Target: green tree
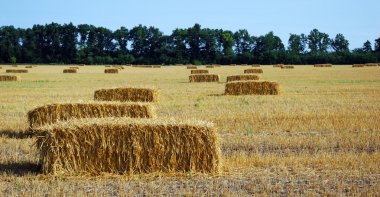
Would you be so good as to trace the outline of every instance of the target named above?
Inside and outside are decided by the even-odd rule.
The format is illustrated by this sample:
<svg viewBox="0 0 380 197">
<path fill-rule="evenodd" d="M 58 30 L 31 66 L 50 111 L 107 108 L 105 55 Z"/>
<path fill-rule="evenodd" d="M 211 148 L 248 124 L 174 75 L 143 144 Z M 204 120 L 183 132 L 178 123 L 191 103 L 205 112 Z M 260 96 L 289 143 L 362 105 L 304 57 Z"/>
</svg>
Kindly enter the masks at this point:
<svg viewBox="0 0 380 197">
<path fill-rule="evenodd" d="M 348 52 L 349 50 L 349 43 L 342 34 L 337 34 L 334 40 L 332 40 L 331 45 L 334 50 L 338 53 Z"/>
<path fill-rule="evenodd" d="M 370 41 L 368 40 L 363 44 L 362 51 L 365 52 L 372 52 L 372 45 Z"/>
<path fill-rule="evenodd" d="M 16 64 L 17 60 L 15 56 L 10 57 L 10 60 L 9 60 L 11 64 Z"/>
<path fill-rule="evenodd" d="M 306 52 L 307 39 L 306 35 L 302 34 L 300 35 L 294 34 L 290 34 L 290 36 L 288 42 L 288 50 L 296 54 L 301 54 Z"/>
<path fill-rule="evenodd" d="M 308 42 L 309 48 L 311 53 L 315 54 L 322 53 L 327 53 L 330 46 L 331 41 L 328 34 L 320 32 L 316 29 L 313 29 L 308 36 Z"/>
</svg>

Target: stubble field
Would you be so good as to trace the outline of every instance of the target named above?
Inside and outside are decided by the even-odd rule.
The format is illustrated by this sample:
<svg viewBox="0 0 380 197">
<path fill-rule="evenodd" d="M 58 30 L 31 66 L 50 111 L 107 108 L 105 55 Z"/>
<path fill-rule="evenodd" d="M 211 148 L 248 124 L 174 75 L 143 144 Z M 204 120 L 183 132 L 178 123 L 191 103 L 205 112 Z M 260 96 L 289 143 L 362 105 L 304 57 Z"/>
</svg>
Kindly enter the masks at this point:
<svg viewBox="0 0 380 197">
<path fill-rule="evenodd" d="M 98 195 L 116 196 L 173 194 L 180 195 L 257 195 L 268 194 L 285 195 L 289 194 L 314 195 L 338 194 L 343 195 L 380 195 L 380 67 L 353 68 L 349 66 L 333 66 L 333 68 L 315 68 L 311 66 L 295 66 L 295 69 L 281 69 L 270 66 L 261 66 L 264 72 L 260 79 L 280 82 L 281 94 L 274 96 L 223 96 L 226 76 L 242 74 L 246 66 L 232 66 L 209 68 L 210 73 L 221 75 L 221 83 L 188 83 L 188 77 L 191 71 L 182 66 L 151 68 L 126 67 L 117 74 L 104 74 L 105 66 L 81 66 L 76 74 L 62 74 L 63 69 L 70 66 L 40 66 L 28 69 L 29 73 L 14 74 L 22 77 L 20 82 L 0 82 L 0 196 L 20 196 L 65 195 L 69 196 Z M 159 117 L 174 117 L 178 119 L 195 119 L 213 122 L 217 128 L 221 146 L 222 158 L 222 169 L 220 173 L 211 175 L 192 173 L 164 174 L 160 173 L 137 175 L 106 175 L 97 177 L 49 176 L 40 173 L 38 163 L 38 153 L 34 144 L 36 139 L 28 134 L 27 112 L 42 105 L 60 102 L 92 101 L 96 89 L 127 86 L 140 87 L 153 87 L 159 90 L 159 102 L 154 104 Z M 5 74 L 6 66 L 2 66 L 0 74 Z"/>
</svg>

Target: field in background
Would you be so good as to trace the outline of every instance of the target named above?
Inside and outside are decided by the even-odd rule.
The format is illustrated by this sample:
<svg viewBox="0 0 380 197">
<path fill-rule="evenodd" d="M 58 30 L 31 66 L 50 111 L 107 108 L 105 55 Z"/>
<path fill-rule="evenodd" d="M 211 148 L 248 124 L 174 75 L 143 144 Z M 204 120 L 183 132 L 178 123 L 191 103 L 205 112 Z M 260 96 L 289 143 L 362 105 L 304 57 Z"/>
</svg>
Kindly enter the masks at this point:
<svg viewBox="0 0 380 197">
<path fill-rule="evenodd" d="M 208 68 L 210 74 L 220 74 L 221 83 L 188 83 L 190 71 L 184 67 L 141 68 L 126 67 L 117 74 L 104 74 L 105 66 L 81 66 L 76 74 L 62 74 L 63 69 L 70 66 L 41 66 L 30 68 L 27 74 L 14 74 L 22 77 L 20 82 L 0 82 L 0 195 L 30 195 L 39 196 L 44 194 L 61 195 L 94 195 L 179 194 L 211 195 L 215 194 L 230 195 L 246 195 L 271 193 L 284 194 L 344 194 L 362 193 L 379 195 L 380 187 L 380 67 L 354 68 L 347 66 L 335 66 L 331 68 L 315 68 L 311 66 L 295 66 L 295 69 L 281 69 L 270 66 L 262 66 L 263 72 L 260 79 L 279 82 L 282 92 L 277 96 L 223 96 L 226 76 L 242 74 L 249 67 L 237 66 Z M 155 104 L 158 117 L 175 117 L 179 119 L 197 119 L 215 122 L 221 142 L 223 164 L 222 171 L 219 175 L 185 174 L 156 174 L 125 176 L 79 177 L 50 177 L 42 175 L 37 169 L 38 155 L 34 146 L 35 139 L 28 136 L 25 132 L 28 128 L 26 113 L 35 107 L 50 103 L 88 101 L 92 100 L 96 89 L 126 86 L 159 88 L 159 102 Z M 8 66 L 2 66 L 0 74 L 4 74 Z"/>
</svg>

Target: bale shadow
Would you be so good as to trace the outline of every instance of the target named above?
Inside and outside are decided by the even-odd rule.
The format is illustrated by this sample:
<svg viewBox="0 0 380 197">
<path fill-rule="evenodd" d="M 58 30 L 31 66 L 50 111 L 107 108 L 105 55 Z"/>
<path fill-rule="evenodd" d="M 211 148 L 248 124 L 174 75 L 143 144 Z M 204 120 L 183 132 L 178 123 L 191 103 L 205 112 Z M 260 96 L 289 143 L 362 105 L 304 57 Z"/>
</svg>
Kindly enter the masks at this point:
<svg viewBox="0 0 380 197">
<path fill-rule="evenodd" d="M 0 130 L 0 137 L 10 138 L 19 139 L 25 139 L 33 137 L 33 136 L 32 132 L 28 130 L 29 131 L 22 131 L 6 130 Z"/>
<path fill-rule="evenodd" d="M 18 176 L 22 176 L 30 174 L 37 174 L 41 173 L 42 170 L 41 165 L 34 163 L 28 162 L 25 162 L 21 163 L 14 163 L 6 164 L 0 163 L 0 173 L 6 173 L 12 175 Z"/>
</svg>

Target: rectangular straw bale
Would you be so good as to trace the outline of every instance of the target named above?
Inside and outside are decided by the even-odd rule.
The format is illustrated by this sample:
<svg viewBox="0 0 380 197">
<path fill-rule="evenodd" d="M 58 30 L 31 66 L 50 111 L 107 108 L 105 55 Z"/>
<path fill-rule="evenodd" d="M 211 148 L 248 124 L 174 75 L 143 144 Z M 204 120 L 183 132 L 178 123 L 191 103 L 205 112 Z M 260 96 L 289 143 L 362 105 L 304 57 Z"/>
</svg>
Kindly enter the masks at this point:
<svg viewBox="0 0 380 197">
<path fill-rule="evenodd" d="M 154 68 L 161 68 L 161 66 L 156 65 L 154 66 L 152 67 Z"/>
<path fill-rule="evenodd" d="M 365 67 L 367 65 L 363 64 L 353 64 L 352 67 L 354 68 L 361 67 Z"/>
<path fill-rule="evenodd" d="M 190 75 L 189 78 L 189 82 L 219 82 L 219 77 L 220 79 L 219 75 L 211 74 L 201 74 L 199 75 Z"/>
<path fill-rule="evenodd" d="M 365 66 L 370 67 L 376 67 L 379 65 L 376 63 L 366 63 Z"/>
<path fill-rule="evenodd" d="M 250 66 L 254 67 L 260 67 L 262 65 L 258 64 L 254 64 Z"/>
<path fill-rule="evenodd" d="M 33 129 L 44 125 L 51 124 L 55 123 L 59 121 L 66 121 L 71 119 L 84 118 L 94 118 L 117 117 L 146 118 L 154 118 L 155 116 L 154 109 L 150 105 L 141 103 L 101 102 L 92 102 L 88 103 L 69 103 L 51 104 L 38 107 L 28 112 L 28 120 L 30 128 Z"/>
<path fill-rule="evenodd" d="M 18 67 L 18 65 L 11 65 L 11 67 Z"/>
<path fill-rule="evenodd" d="M 191 70 L 191 74 L 207 74 L 210 72 L 207 70 Z"/>
<path fill-rule="evenodd" d="M 210 65 L 206 66 L 206 68 L 214 68 L 214 66 L 213 65 Z"/>
<path fill-rule="evenodd" d="M 21 78 L 19 76 L 7 75 L 0 75 L 0 81 L 19 81 Z"/>
<path fill-rule="evenodd" d="M 40 163 L 44 174 L 89 175 L 98 175 L 106 173 L 130 175 L 130 174 L 151 173 L 195 172 L 215 174 L 220 171 L 221 152 L 216 130 L 211 123 L 196 121 L 181 122 L 173 120 L 161 119 L 156 120 L 148 119 L 113 118 L 104 118 L 102 119 L 90 119 L 72 120 L 43 127 L 38 130 L 39 135 L 36 144 L 40 154 Z"/>
<path fill-rule="evenodd" d="M 109 75 L 109 73 L 113 74 L 117 74 L 119 71 L 120 70 L 116 68 L 112 68 L 110 69 L 106 69 L 105 68 L 104 73 L 108 73 Z"/>
<path fill-rule="evenodd" d="M 248 69 L 244 70 L 244 73 L 263 73 L 263 70 L 261 69 Z"/>
<path fill-rule="evenodd" d="M 63 73 L 77 73 L 77 69 L 65 69 L 64 68 Z"/>
<path fill-rule="evenodd" d="M 1 69 L 2 69 L 1 65 L 0 68 Z"/>
<path fill-rule="evenodd" d="M 283 66 L 276 64 L 278 65 L 273 65 L 274 68 L 281 68 Z"/>
<path fill-rule="evenodd" d="M 292 66 L 289 66 L 285 65 L 280 68 L 282 69 L 294 69 L 296 67 Z"/>
<path fill-rule="evenodd" d="M 7 68 L 6 73 L 28 73 L 28 70 L 24 69 L 16 69 L 18 70 L 14 69 L 8 69 Z"/>
<path fill-rule="evenodd" d="M 197 69 L 197 66 L 187 66 L 187 69 Z"/>
<path fill-rule="evenodd" d="M 275 82 L 262 81 L 258 82 L 254 81 L 240 81 L 238 82 L 231 82 L 226 84 L 225 89 L 225 94 L 228 95 L 278 95 L 279 93 L 279 84 Z"/>
<path fill-rule="evenodd" d="M 25 68 L 33 68 L 33 66 L 25 66 Z"/>
<path fill-rule="evenodd" d="M 236 64 L 231 64 L 228 66 L 236 66 Z"/>
<path fill-rule="evenodd" d="M 235 75 L 233 76 L 227 76 L 227 82 L 235 81 L 239 81 L 254 80 L 259 80 L 259 76 L 255 75 Z"/>
<path fill-rule="evenodd" d="M 123 102 L 127 101 L 136 102 L 157 102 L 158 100 L 158 91 L 154 89 L 142 88 L 117 88 L 113 89 L 106 89 L 96 90 L 94 95 L 94 99 L 96 100 L 103 101 L 119 101 Z"/>
<path fill-rule="evenodd" d="M 332 67 L 332 64 L 315 64 L 314 67 Z"/>
</svg>

